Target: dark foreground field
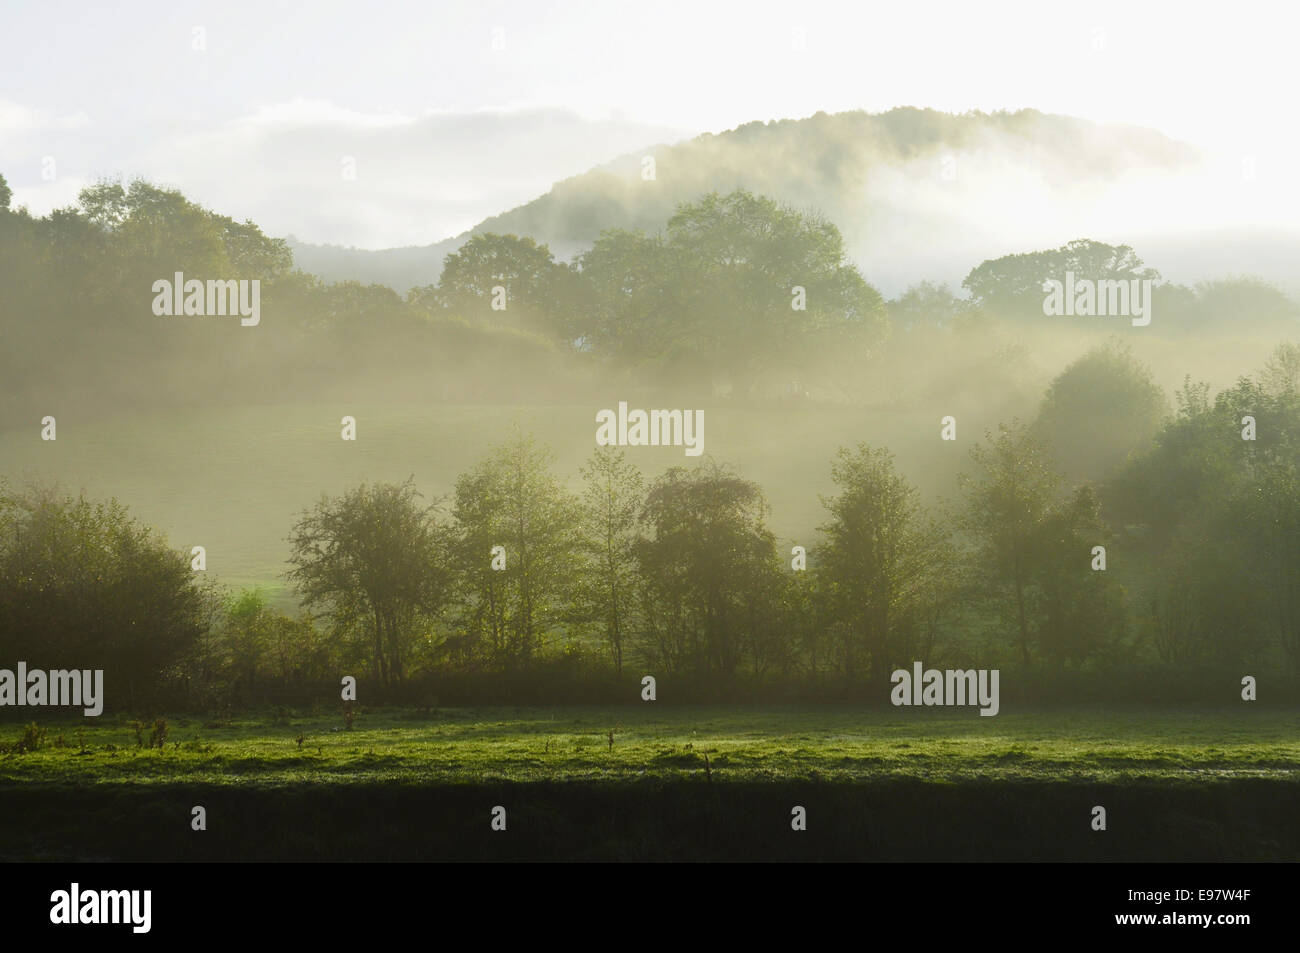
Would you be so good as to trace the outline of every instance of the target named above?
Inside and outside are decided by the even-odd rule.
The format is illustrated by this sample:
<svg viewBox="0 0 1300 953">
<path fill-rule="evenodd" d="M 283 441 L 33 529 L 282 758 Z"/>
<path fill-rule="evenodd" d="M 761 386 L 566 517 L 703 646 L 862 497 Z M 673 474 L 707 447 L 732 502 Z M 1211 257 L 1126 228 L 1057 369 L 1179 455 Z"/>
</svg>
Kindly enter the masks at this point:
<svg viewBox="0 0 1300 953">
<path fill-rule="evenodd" d="M 1300 861 L 1300 711 L 1244 708 L 1194 711 L 1010 712 L 983 719 L 974 711 L 741 708 L 659 708 L 645 707 L 362 712 L 349 729 L 340 714 L 282 712 L 249 718 L 169 717 L 163 748 L 142 748 L 129 718 L 48 722 L 35 750 L 16 751 L 23 725 L 0 725 L 0 740 L 11 749 L 0 757 L 0 857 L 6 860 L 851 860 Z M 207 831 L 191 831 L 191 808 L 206 807 Z M 1107 811 L 1107 830 L 1094 832 L 1090 821 L 1098 804 Z M 791 830 L 793 807 L 807 809 L 807 831 Z M 492 810 L 506 809 L 506 831 L 491 829 Z M 147 745 L 152 721 L 138 735 Z"/>
</svg>

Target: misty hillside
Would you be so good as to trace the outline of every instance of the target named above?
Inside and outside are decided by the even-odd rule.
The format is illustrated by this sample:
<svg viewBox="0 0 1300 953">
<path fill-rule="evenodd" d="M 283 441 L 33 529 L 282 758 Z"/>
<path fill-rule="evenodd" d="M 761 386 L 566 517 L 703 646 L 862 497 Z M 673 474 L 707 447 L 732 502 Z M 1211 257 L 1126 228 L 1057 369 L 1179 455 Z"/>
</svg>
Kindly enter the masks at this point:
<svg viewBox="0 0 1300 953">
<path fill-rule="evenodd" d="M 490 232 L 531 236 L 564 259 L 585 248 L 606 228 L 661 229 L 675 207 L 706 192 L 745 188 L 801 208 L 817 209 L 841 229 L 850 256 L 876 285 L 890 295 L 923 278 L 959 281 L 973 262 L 1031 246 L 1057 245 L 1083 234 L 1123 241 L 1133 233 L 1157 233 L 1161 223 L 1134 210 L 1130 222 L 1098 217 L 1098 197 L 1148 176 L 1193 176 L 1200 160 L 1196 150 L 1145 128 L 1112 126 L 1030 110 L 956 116 L 927 109 L 899 108 L 882 114 L 821 112 L 807 119 L 750 123 L 717 135 L 706 134 L 678 144 L 652 146 L 563 181 L 532 202 L 485 220 L 468 233 L 428 246 L 369 251 L 290 241 L 297 266 L 329 280 L 349 279 L 388 284 L 401 291 L 438 280 L 443 258 L 472 234 Z M 655 158 L 654 180 L 642 177 L 645 155 Z"/>
</svg>

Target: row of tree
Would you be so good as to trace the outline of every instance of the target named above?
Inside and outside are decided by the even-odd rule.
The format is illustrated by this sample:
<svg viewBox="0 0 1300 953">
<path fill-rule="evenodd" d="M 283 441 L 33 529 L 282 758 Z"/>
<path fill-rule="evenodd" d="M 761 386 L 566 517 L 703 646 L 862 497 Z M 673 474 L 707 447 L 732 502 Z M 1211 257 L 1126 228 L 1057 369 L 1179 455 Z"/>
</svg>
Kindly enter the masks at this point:
<svg viewBox="0 0 1300 953">
<path fill-rule="evenodd" d="M 411 482 L 360 486 L 306 510 L 292 528 L 289 578 L 307 612 L 295 619 L 269 607 L 258 591 L 226 596 L 120 507 L 38 490 L 0 494 L 0 653 L 43 667 L 104 668 L 132 694 L 178 680 L 205 694 L 222 685 L 246 693 L 260 684 L 303 685 L 353 670 L 390 689 L 436 672 L 528 673 L 567 653 L 582 653 L 617 679 L 629 667 L 717 684 L 777 678 L 873 685 L 912 660 L 1014 665 L 1026 672 L 1127 666 L 1155 658 L 1175 665 L 1300 667 L 1300 478 L 1300 409 L 1294 348 L 1283 347 L 1259 381 L 1245 380 L 1210 401 L 1206 387 L 1188 384 L 1150 443 L 1100 484 L 1067 480 L 1040 435 L 1044 417 L 1064 413 L 1066 386 L 1046 401 L 1039 421 L 1003 426 L 973 448 L 958 503 L 929 510 L 883 448 L 843 448 L 830 465 L 835 492 L 823 499 L 827 519 L 804 548 L 777 544 L 761 487 L 713 461 L 670 469 L 648 483 L 622 449 L 599 447 L 582 471 L 582 492 L 572 494 L 552 471 L 548 450 L 519 433 L 459 477 L 448 500 L 425 501 Z"/>
<path fill-rule="evenodd" d="M 950 640 L 963 612 L 975 604 L 1024 661 L 1084 662 L 1127 634 L 1122 591 L 1111 575 L 1091 569 L 1091 548 L 1105 538 L 1096 495 L 1089 486 L 1063 495 L 1044 449 L 1023 426 L 1013 424 L 976 449 L 963 507 L 950 519 L 928 513 L 887 450 L 865 446 L 841 450 L 830 469 L 838 492 L 823 501 L 829 517 L 815 543 L 785 552 L 767 525 L 768 508 L 761 487 L 709 459 L 693 468 L 673 467 L 647 485 L 621 449 L 599 447 L 584 469 L 582 495 L 570 494 L 549 469 L 548 453 L 521 434 L 458 479 L 447 513 L 422 502 L 412 484 L 365 486 L 319 504 L 295 524 L 290 580 L 380 684 L 400 683 L 417 657 L 427 664 L 512 671 L 530 668 L 540 656 L 572 642 L 603 645 L 616 675 L 630 658 L 659 672 L 725 680 L 741 675 L 835 675 L 846 680 L 884 678 L 896 663 L 930 654 Z"/>
<path fill-rule="evenodd" d="M 951 329 L 998 320 L 1015 327 L 1044 327 L 1042 282 L 1071 272 L 1099 280 L 1157 277 L 1129 247 L 1079 240 L 1058 249 L 988 260 L 969 272 L 960 298 L 945 286 L 922 282 L 888 303 L 847 258 L 839 229 L 816 213 L 793 209 L 745 191 L 705 195 L 678 208 L 658 234 L 610 229 L 567 264 L 529 237 L 478 233 L 446 257 L 439 279 L 401 296 L 391 288 L 347 282 L 327 284 L 296 270 L 285 242 L 146 182 L 101 183 L 83 190 L 76 205 L 40 218 L 9 209 L 11 193 L 0 177 L 0 322 L 11 345 L 0 357 L 0 366 L 14 393 L 100 394 L 119 390 L 153 404 L 164 389 L 171 398 L 237 382 L 241 392 L 258 398 L 310 389 L 383 365 L 385 381 L 445 381 L 445 399 L 552 392 L 586 372 L 635 374 L 681 393 L 755 398 L 787 393 L 793 381 L 818 381 L 819 396 L 855 400 L 864 366 L 883 359 L 890 340 L 918 330 Z M 1188 287 L 1158 284 L 1152 333 L 1203 332 L 1218 324 L 1294 329 L 1298 309 L 1283 293 L 1257 280 L 1235 279 Z M 197 278 L 243 278 L 262 281 L 262 323 L 253 333 L 221 319 L 161 319 L 152 313 L 153 281 L 178 272 Z M 965 339 L 952 345 L 955 354 L 970 349 Z"/>
</svg>

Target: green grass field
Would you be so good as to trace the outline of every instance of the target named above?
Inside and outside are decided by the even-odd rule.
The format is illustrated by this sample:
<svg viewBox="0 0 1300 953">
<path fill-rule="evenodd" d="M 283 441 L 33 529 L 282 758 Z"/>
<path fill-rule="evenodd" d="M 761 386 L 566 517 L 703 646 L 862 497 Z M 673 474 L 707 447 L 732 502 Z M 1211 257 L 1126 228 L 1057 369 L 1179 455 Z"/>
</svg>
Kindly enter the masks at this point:
<svg viewBox="0 0 1300 953">
<path fill-rule="evenodd" d="M 78 783 L 199 781 L 217 784 L 380 781 L 453 782 L 622 781 L 699 776 L 741 781 L 796 780 L 850 781 L 902 777 L 929 780 L 1085 780 L 1152 779 L 1182 781 L 1249 777 L 1300 780 L 1300 712 L 1228 710 L 1099 714 L 1083 711 L 1004 714 L 984 719 L 968 708 L 959 712 L 784 708 L 682 708 L 654 710 L 645 705 L 625 708 L 449 709 L 432 712 L 380 710 L 360 713 L 349 730 L 340 715 L 285 714 L 214 721 L 193 717 L 171 717 L 164 749 L 141 749 L 127 718 L 49 724 L 45 745 L 37 751 L 0 757 L 0 781 Z M 22 727 L 13 723 L 0 728 L 0 742 L 15 742 Z"/>
<path fill-rule="evenodd" d="M 32 751 L 12 751 L 24 728 L 15 722 L 0 727 L 0 799 L 0 859 L 253 860 L 611 860 L 1300 860 L 1300 712 L 1294 710 L 1050 711 L 981 718 L 972 710 L 907 712 L 834 708 L 635 708 L 363 710 L 348 729 L 341 715 L 284 712 L 224 721 L 173 715 L 164 748 L 141 748 L 128 719 L 47 721 L 44 744 Z M 509 832 L 491 832 L 488 812 L 496 804 L 509 807 Z M 807 807 L 809 830 L 792 835 L 789 818 L 794 804 Z M 196 803 L 209 811 L 209 830 L 192 832 L 189 812 Z M 1089 828 L 1094 804 L 1110 812 L 1105 833 Z"/>
</svg>

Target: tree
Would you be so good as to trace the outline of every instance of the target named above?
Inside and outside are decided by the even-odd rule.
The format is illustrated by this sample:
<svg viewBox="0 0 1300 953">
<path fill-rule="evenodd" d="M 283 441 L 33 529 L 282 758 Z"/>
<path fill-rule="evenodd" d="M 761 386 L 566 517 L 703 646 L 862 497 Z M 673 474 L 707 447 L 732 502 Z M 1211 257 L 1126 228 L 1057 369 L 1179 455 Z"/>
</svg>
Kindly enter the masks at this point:
<svg viewBox="0 0 1300 953">
<path fill-rule="evenodd" d="M 586 484 L 583 500 L 583 548 L 587 557 L 582 567 L 575 596 L 578 619 L 598 625 L 613 657 L 618 675 L 622 675 L 626 641 L 635 624 L 635 549 L 640 538 L 638 519 L 645 497 L 645 484 L 639 470 L 628 462 L 625 451 L 604 445 L 598 448 L 582 471 Z"/>
<path fill-rule="evenodd" d="M 1034 554 L 1033 577 L 1037 594 L 1036 607 L 1035 643 L 1042 655 L 1059 665 L 1084 662 L 1119 641 L 1126 628 L 1127 618 L 1122 591 L 1111 572 L 1093 568 L 1093 547 L 1109 542 L 1101 517 L 1099 501 L 1092 487 L 1085 484 L 1051 507 L 1045 515 Z"/>
<path fill-rule="evenodd" d="M 457 561 L 462 599 L 461 623 L 465 633 L 459 648 L 466 658 L 485 655 L 494 664 L 513 669 L 529 667 L 545 636 L 558 622 L 571 599 L 568 587 L 575 569 L 579 547 L 577 503 L 550 472 L 552 455 L 532 438 L 517 432 L 512 439 L 493 449 L 475 469 L 457 479 L 454 496 Z M 494 568 L 494 547 L 500 547 L 505 569 Z"/>
<path fill-rule="evenodd" d="M 1145 266 L 1129 245 L 1114 246 L 1081 238 L 1054 250 L 1015 254 L 985 261 L 968 273 L 961 286 L 970 293 L 974 307 L 1009 317 L 1041 317 L 1045 282 L 1049 280 L 1065 281 L 1066 272 L 1071 272 L 1079 279 L 1095 280 L 1158 280 L 1159 273 Z"/>
<path fill-rule="evenodd" d="M 207 630 L 210 622 L 208 594 L 191 570 L 188 555 L 171 549 L 154 531 L 136 521 L 118 501 L 94 502 L 40 487 L 14 493 L 0 486 L 0 655 L 26 661 L 33 668 L 104 669 L 111 696 L 131 702 L 156 694 Z"/>
<path fill-rule="evenodd" d="M 5 213 L 9 212 L 13 193 L 3 175 L 0 175 L 0 213 Z"/>
<path fill-rule="evenodd" d="M 1273 396 L 1277 396 L 1300 391 L 1300 344 L 1292 342 L 1281 342 L 1274 350 L 1267 361 L 1260 376 L 1260 381 L 1264 391 Z"/>
<path fill-rule="evenodd" d="M 1023 424 L 1000 425 L 998 435 L 970 452 L 979 472 L 960 477 L 967 496 L 962 524 L 974 546 L 973 576 L 982 587 L 984 597 L 1001 611 L 1025 666 L 1031 665 L 1034 650 L 1059 665 L 1086 660 L 1120 641 L 1128 624 L 1122 591 L 1105 570 L 1093 568 L 1094 547 L 1107 541 L 1108 532 L 1102 521 L 1098 497 L 1090 485 L 1084 484 L 1065 495 L 1060 494 L 1063 476 L 1052 468 L 1046 449 Z"/>
<path fill-rule="evenodd" d="M 946 532 L 923 513 L 916 490 L 894 470 L 892 453 L 860 443 L 854 451 L 841 447 L 830 469 L 840 494 L 821 500 L 832 518 L 820 528 L 824 541 L 818 550 L 818 586 L 830 616 L 838 621 L 843 631 L 841 665 L 846 676 L 867 668 L 877 680 L 886 679 L 905 644 L 928 621 L 926 609 L 936 605 L 929 596 L 952 575 L 953 565 Z"/>
<path fill-rule="evenodd" d="M 1092 349 L 1069 366 L 1050 384 L 1032 428 L 1033 436 L 1053 450 L 1056 459 L 1068 475 L 1095 480 L 1109 475 L 1131 455 L 1149 449 L 1169 412 L 1168 400 L 1147 367 L 1136 360 L 1126 345 L 1114 341 Z"/>
<path fill-rule="evenodd" d="M 676 340 L 682 329 L 679 324 L 683 304 L 680 297 L 682 288 L 668 247 L 663 237 L 649 237 L 638 231 L 611 229 L 601 233 L 591 248 L 577 259 L 589 296 L 578 332 L 586 347 L 595 353 L 617 362 L 632 365 L 669 353 L 683 342 Z"/>
<path fill-rule="evenodd" d="M 735 392 L 752 394 L 758 374 L 779 363 L 806 358 L 813 342 L 851 348 L 864 357 L 867 349 L 884 338 L 886 332 L 883 299 L 846 259 L 839 229 L 818 215 L 802 213 L 739 188 L 725 196 L 712 192 L 696 202 L 680 207 L 668 223 L 668 243 L 684 267 L 690 330 L 695 340 L 703 341 L 716 368 L 730 374 Z M 803 287 L 805 311 L 792 307 L 794 288 Z"/>
<path fill-rule="evenodd" d="M 1178 411 L 1156 435 L 1151 451 L 1130 462 L 1108 488 L 1108 507 L 1127 523 L 1141 524 L 1150 535 L 1152 546 L 1166 546 L 1180 528 L 1206 521 L 1243 481 L 1248 481 L 1271 465 L 1300 465 L 1300 393 L 1286 388 L 1271 389 L 1245 377 L 1210 400 L 1208 383 L 1194 384 L 1189 378 L 1177 394 Z M 1241 440 L 1242 422 L 1247 415 L 1256 419 L 1257 438 L 1251 442 Z"/>
<path fill-rule="evenodd" d="M 668 671 L 730 676 L 738 670 L 750 639 L 755 637 L 753 607 L 765 605 L 777 565 L 774 535 L 765 527 L 767 504 L 758 485 L 737 476 L 710 460 L 694 468 L 672 467 L 651 485 L 640 519 L 646 535 L 636 546 L 648 655 Z"/>
<path fill-rule="evenodd" d="M 1156 435 L 1151 451 L 1131 461 L 1107 489 L 1109 508 L 1120 515 L 1134 559 L 1161 567 L 1145 585 L 1146 628 L 1160 657 L 1166 661 L 1229 664 L 1264 658 L 1271 643 L 1286 653 L 1294 631 L 1295 605 L 1289 596 L 1298 568 L 1290 552 L 1298 503 L 1294 473 L 1300 466 L 1300 395 L 1289 383 L 1284 347 L 1265 369 L 1261 383 L 1245 378 L 1211 398 L 1208 384 L 1187 382 L 1177 395 L 1178 411 Z M 1256 440 L 1242 440 L 1243 419 L 1248 415 L 1255 420 Z"/>
<path fill-rule="evenodd" d="M 338 667 L 330 667 L 331 653 L 309 616 L 292 617 L 268 605 L 261 589 L 253 588 L 236 593 L 223 600 L 224 621 L 221 645 L 205 659 L 211 672 L 222 671 L 227 675 L 227 688 L 234 691 L 246 705 L 267 697 L 256 693 L 270 682 L 278 683 L 279 689 L 292 689 L 310 682 L 318 683 L 336 672 Z"/>
<path fill-rule="evenodd" d="M 50 218 L 54 236 L 67 272 L 75 274 L 79 286 L 93 290 L 102 305 L 137 301 L 141 287 L 148 289 L 154 280 L 182 272 L 189 278 L 220 278 L 274 281 L 290 274 L 293 256 L 284 239 L 269 238 L 251 221 L 240 223 L 195 204 L 177 190 L 161 188 L 138 178 L 125 187 L 118 181 L 101 181 L 80 191 L 77 206 Z"/>
<path fill-rule="evenodd" d="M 1192 660 L 1204 643 L 1200 605 L 1201 593 L 1194 579 L 1190 564 L 1194 561 L 1179 553 L 1171 565 L 1162 567 L 1155 582 L 1149 588 L 1147 613 L 1143 619 L 1144 626 L 1156 649 L 1157 655 L 1163 662 L 1177 664 Z"/>
<path fill-rule="evenodd" d="M 228 217 L 209 213 L 213 221 L 221 230 L 223 244 L 233 275 L 246 278 L 257 278 L 261 280 L 275 280 L 285 277 L 291 272 L 293 265 L 292 253 L 285 239 L 267 237 L 251 219 L 240 223 Z"/>
<path fill-rule="evenodd" d="M 411 480 L 398 484 L 363 484 L 335 499 L 324 497 L 295 524 L 290 537 L 292 570 L 286 576 L 299 590 L 305 607 L 322 606 L 340 635 L 364 630 L 369 634 L 371 674 L 379 685 L 389 686 L 402 682 L 410 643 L 420 627 L 426 625 L 448 598 L 450 578 L 444 553 L 444 531 L 435 518 L 437 505 L 423 506 Z"/>
<path fill-rule="evenodd" d="M 1296 332 L 1300 306 L 1285 293 L 1273 285 L 1257 277 L 1241 276 L 1198 283 L 1178 314 L 1174 326 L 1177 330 L 1190 334 L 1200 334 L 1212 329 L 1228 330 L 1239 333 L 1245 331 L 1269 333 L 1291 336 Z"/>
<path fill-rule="evenodd" d="M 264 621 L 267 631 L 267 671 L 288 688 L 321 681 L 331 676 L 337 669 L 331 666 L 332 659 L 329 645 L 325 642 L 310 616 L 305 614 L 295 617 L 267 608 Z"/>
<path fill-rule="evenodd" d="M 934 329 L 950 327 L 956 319 L 968 311 L 969 302 L 955 296 L 947 284 L 924 281 L 908 287 L 897 299 L 887 303 L 887 312 L 895 327 L 903 331 L 922 329 Z"/>
<path fill-rule="evenodd" d="M 423 289 L 412 298 L 434 313 L 451 313 L 476 321 L 534 330 L 567 342 L 572 332 L 564 304 L 571 292 L 572 275 L 566 265 L 556 262 L 547 245 L 538 245 L 532 238 L 490 233 L 475 234 L 457 250 L 447 255 L 436 289 Z M 503 309 L 494 308 L 497 287 L 503 289 Z"/>
<path fill-rule="evenodd" d="M 262 667 L 263 659 L 269 648 L 269 637 L 267 622 L 267 607 L 260 590 L 250 589 L 233 596 L 228 600 L 226 612 L 227 636 L 232 666 L 236 677 L 246 689 L 251 689 L 257 678 Z"/>
<path fill-rule="evenodd" d="M 810 362 L 832 349 L 862 358 L 887 335 L 883 299 L 847 260 L 838 228 L 818 216 L 797 211 L 741 189 L 725 195 L 711 193 L 677 208 L 662 238 L 647 238 L 639 232 L 608 231 L 578 260 L 591 297 L 591 313 L 584 327 L 592 342 L 616 357 L 690 364 L 694 373 L 729 375 L 735 392 L 753 394 L 765 372 Z"/>
<path fill-rule="evenodd" d="M 1060 484 L 1060 476 L 1051 469 L 1045 448 L 1018 421 L 1008 425 L 999 425 L 998 434 L 986 433 L 987 443 L 974 446 L 970 454 L 978 470 L 975 475 L 962 474 L 961 482 L 967 498 L 962 524 L 975 546 L 975 575 L 983 582 L 986 596 L 995 604 L 1010 610 L 1015 641 L 1025 665 L 1030 665 L 1033 636 L 1033 597 L 1035 560 L 1043 526 Z"/>
<path fill-rule="evenodd" d="M 1225 517 L 1220 523 L 1222 547 L 1237 555 L 1237 571 L 1231 579 L 1236 589 L 1226 592 L 1221 582 L 1210 591 L 1242 599 L 1249 611 L 1236 616 L 1236 625 L 1222 632 L 1223 643 L 1215 654 L 1226 661 L 1238 662 L 1251 646 L 1251 639 L 1241 637 L 1242 629 L 1257 628 L 1261 637 L 1276 642 L 1294 671 L 1300 674 L 1300 548 L 1295 544 L 1300 537 L 1300 472 L 1294 462 L 1274 462 L 1261 468 L 1254 480 L 1241 486 L 1225 507 Z"/>
</svg>

